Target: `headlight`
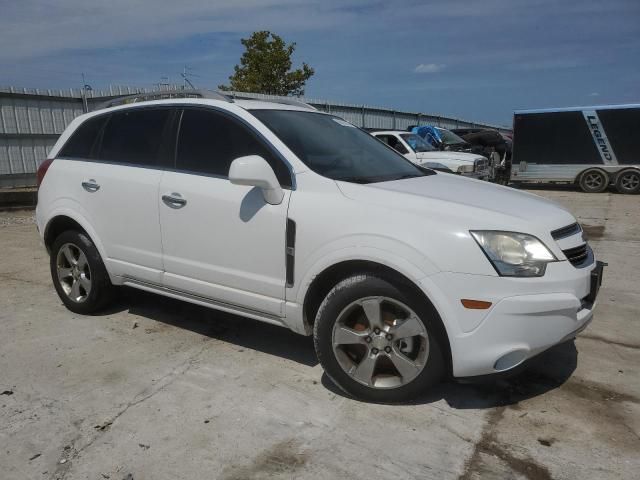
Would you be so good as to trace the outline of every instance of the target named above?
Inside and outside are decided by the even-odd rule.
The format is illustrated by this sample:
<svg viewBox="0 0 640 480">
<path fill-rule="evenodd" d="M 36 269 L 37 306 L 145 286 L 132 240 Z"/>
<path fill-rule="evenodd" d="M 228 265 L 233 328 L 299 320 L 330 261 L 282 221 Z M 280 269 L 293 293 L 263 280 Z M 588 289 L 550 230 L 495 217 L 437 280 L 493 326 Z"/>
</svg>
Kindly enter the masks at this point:
<svg viewBox="0 0 640 480">
<path fill-rule="evenodd" d="M 474 171 L 474 165 L 461 165 L 463 166 L 459 166 L 457 170 L 458 173 L 473 173 Z"/>
<path fill-rule="evenodd" d="M 536 277 L 544 275 L 547 264 L 557 260 L 551 251 L 539 240 L 533 236 L 521 233 L 498 231 L 470 231 L 472 235 L 492 264 L 500 276 L 526 277 Z"/>
</svg>

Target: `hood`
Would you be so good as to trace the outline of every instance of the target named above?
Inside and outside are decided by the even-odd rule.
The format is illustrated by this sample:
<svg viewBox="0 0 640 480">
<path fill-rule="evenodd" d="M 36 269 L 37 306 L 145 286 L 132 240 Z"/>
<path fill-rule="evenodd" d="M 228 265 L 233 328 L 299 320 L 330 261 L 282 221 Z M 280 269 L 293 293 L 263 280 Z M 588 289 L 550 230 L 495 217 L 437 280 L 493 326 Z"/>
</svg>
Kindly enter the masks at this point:
<svg viewBox="0 0 640 480">
<path fill-rule="evenodd" d="M 472 164 L 479 156 L 474 154 L 462 152 L 446 151 L 434 151 L 432 152 L 420 152 L 416 154 L 416 157 L 421 160 L 430 161 L 436 161 L 441 160 Z"/>
<path fill-rule="evenodd" d="M 576 221 L 573 215 L 563 207 L 539 196 L 507 187 L 455 175 L 438 173 L 433 175 L 394 181 L 360 185 L 350 183 L 338 182 L 343 194 L 349 198 L 391 209 L 416 213 L 421 216 L 428 215 L 444 223 L 456 224 L 457 228 L 472 229 L 491 229 L 515 231 L 537 235 L 548 235 L 550 231 L 572 224 Z"/>
</svg>

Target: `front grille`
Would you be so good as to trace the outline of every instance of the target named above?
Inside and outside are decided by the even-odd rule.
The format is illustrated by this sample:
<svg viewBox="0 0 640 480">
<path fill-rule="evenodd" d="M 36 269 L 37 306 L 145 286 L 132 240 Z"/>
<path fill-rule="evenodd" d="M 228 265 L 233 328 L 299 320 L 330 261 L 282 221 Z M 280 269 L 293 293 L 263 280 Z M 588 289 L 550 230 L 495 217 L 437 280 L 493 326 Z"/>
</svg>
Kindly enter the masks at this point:
<svg viewBox="0 0 640 480">
<path fill-rule="evenodd" d="M 475 163 L 475 170 L 476 172 L 485 171 L 488 167 L 488 161 L 484 159 L 477 159 L 479 160 L 475 160 L 474 165 Z"/>
<path fill-rule="evenodd" d="M 580 233 L 582 230 L 578 223 L 574 223 L 565 227 L 560 228 L 551 232 L 552 237 L 557 240 L 571 236 Z"/>
<path fill-rule="evenodd" d="M 569 261 L 575 266 L 581 266 L 589 257 L 589 248 L 586 243 L 580 246 L 564 250 L 563 252 Z"/>
</svg>

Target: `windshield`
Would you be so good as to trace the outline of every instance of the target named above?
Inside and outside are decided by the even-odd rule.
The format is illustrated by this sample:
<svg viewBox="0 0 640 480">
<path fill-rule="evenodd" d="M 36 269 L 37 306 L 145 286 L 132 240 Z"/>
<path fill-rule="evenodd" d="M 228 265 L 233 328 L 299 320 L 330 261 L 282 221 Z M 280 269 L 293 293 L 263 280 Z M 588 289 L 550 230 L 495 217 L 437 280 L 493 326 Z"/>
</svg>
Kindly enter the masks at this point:
<svg viewBox="0 0 640 480">
<path fill-rule="evenodd" d="M 415 134 L 401 134 L 401 136 L 410 147 L 416 152 L 428 152 L 436 150 L 433 146 L 419 136 Z"/>
<path fill-rule="evenodd" d="M 447 145 L 465 143 L 467 142 L 462 138 L 450 131 L 445 129 L 437 128 L 438 133 L 441 138 L 443 143 Z"/>
<path fill-rule="evenodd" d="M 358 183 L 371 183 L 423 176 L 432 173 L 419 168 L 372 136 L 340 118 L 322 113 L 288 110 L 252 110 L 251 113 L 261 121 L 313 171 L 328 178 Z"/>
</svg>

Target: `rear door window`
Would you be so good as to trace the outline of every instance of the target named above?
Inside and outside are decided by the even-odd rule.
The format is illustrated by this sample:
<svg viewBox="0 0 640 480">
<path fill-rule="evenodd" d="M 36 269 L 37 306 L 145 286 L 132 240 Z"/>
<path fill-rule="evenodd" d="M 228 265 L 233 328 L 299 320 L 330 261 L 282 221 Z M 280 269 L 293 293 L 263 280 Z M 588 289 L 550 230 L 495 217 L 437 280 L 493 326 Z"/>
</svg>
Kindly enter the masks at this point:
<svg viewBox="0 0 640 480">
<path fill-rule="evenodd" d="M 88 159 L 93 158 L 101 131 L 109 116 L 107 115 L 101 115 L 87 120 L 78 127 L 65 144 L 60 153 L 60 157 L 83 159 Z"/>
<path fill-rule="evenodd" d="M 167 154 L 167 146 L 170 142 L 168 131 L 168 126 L 171 115 L 171 110 L 167 108 L 146 108 L 144 109 L 134 109 L 113 113 L 105 127 L 100 148 L 99 159 L 104 161 L 127 164 L 135 166 L 162 166 Z"/>
<path fill-rule="evenodd" d="M 262 139 L 239 121 L 229 115 L 210 109 L 185 109 L 180 124 L 180 131 L 178 140 L 176 166 L 177 170 L 227 178 L 232 161 L 239 157 L 250 155 L 258 155 L 262 157 L 271 165 L 282 187 L 291 187 L 291 178 L 288 168 L 283 161 L 275 155 Z"/>
</svg>

